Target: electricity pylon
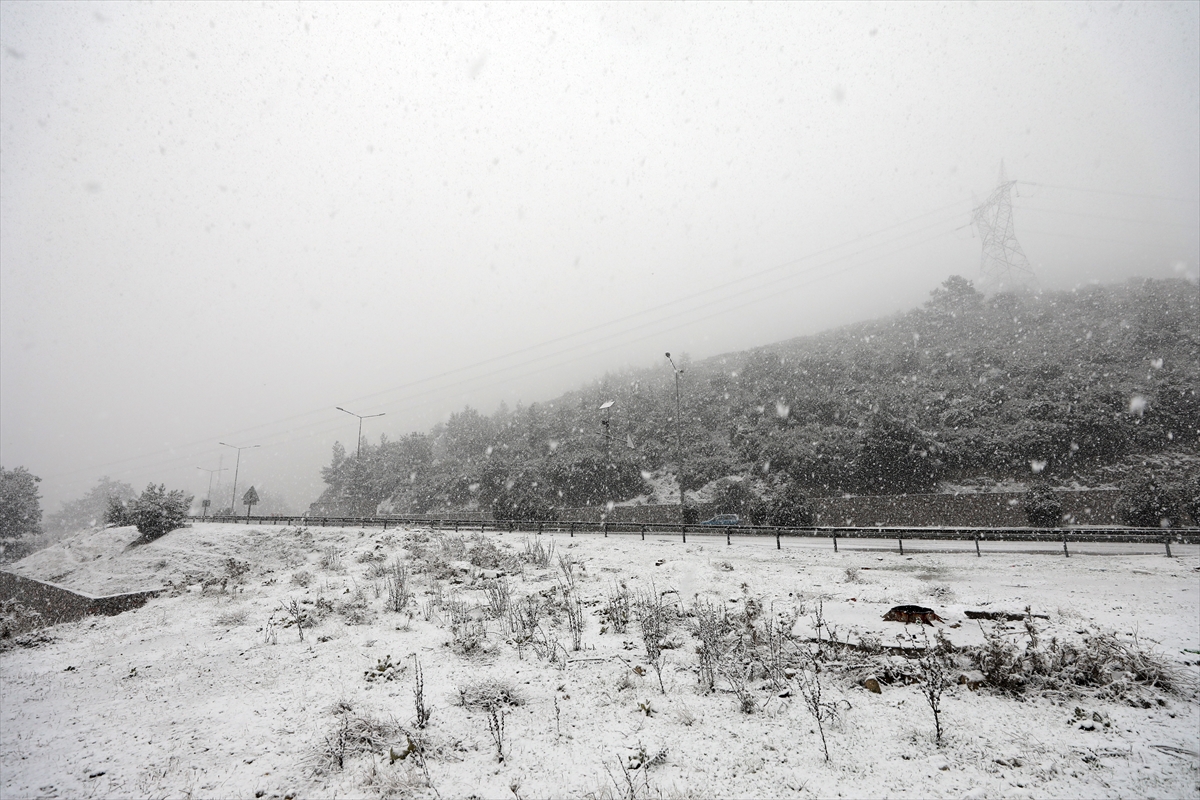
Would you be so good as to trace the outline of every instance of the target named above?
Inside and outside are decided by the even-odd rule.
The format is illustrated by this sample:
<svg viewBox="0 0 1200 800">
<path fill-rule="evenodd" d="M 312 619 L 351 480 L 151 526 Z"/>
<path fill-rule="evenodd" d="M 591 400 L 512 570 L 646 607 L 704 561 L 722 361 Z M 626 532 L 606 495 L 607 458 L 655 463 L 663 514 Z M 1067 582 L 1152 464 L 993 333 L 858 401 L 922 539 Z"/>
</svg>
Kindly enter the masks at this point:
<svg viewBox="0 0 1200 800">
<path fill-rule="evenodd" d="M 1015 235 L 1012 210 L 1011 191 L 1016 181 L 1008 181 L 1002 160 L 998 184 L 987 200 L 973 211 L 972 222 L 978 229 L 982 241 L 981 282 L 985 290 L 996 291 L 1015 288 L 1020 285 L 1032 286 L 1036 281 L 1035 275 Z"/>
</svg>

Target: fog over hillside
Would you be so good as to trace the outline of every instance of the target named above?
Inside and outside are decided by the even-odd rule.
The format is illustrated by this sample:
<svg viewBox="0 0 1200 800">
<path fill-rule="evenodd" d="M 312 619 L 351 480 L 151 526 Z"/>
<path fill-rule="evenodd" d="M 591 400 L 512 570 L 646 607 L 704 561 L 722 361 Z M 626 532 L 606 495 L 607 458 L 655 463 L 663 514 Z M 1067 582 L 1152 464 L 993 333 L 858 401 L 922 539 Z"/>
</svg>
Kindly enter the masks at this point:
<svg viewBox="0 0 1200 800">
<path fill-rule="evenodd" d="M 313 510 L 335 515 L 485 510 L 504 518 L 553 518 L 564 508 L 626 502 L 675 503 L 680 496 L 655 478 L 720 494 L 731 480 L 751 489 L 746 501 L 721 511 L 740 511 L 764 525 L 766 510 L 752 510 L 752 495 L 770 501 L 793 489 L 807 497 L 851 494 L 903 494 L 1042 482 L 1062 487 L 1113 486 L 1134 475 L 1158 474 L 1162 482 L 1190 481 L 1189 497 L 1200 492 L 1200 405 L 1195 389 L 1200 380 L 1200 299 L 1189 281 L 1141 281 L 1069 292 L 999 293 L 988 299 L 956 275 L 945 282 L 921 309 L 753 350 L 696 361 L 678 356 L 679 380 L 657 368 L 619 371 L 547 402 L 506 407 L 488 416 L 468 407 L 428 433 L 364 443 L 352 452 L 337 444 L 323 476 L 328 486 Z"/>
<path fill-rule="evenodd" d="M 467 414 L 524 413 L 608 375 L 657 375 L 646 431 L 630 430 L 643 471 L 667 467 L 672 439 L 656 432 L 671 412 L 669 352 L 691 363 L 762 347 L 730 385 L 733 431 L 690 444 L 712 469 L 746 470 L 766 460 L 802 476 L 799 428 L 823 425 L 811 458 L 843 458 L 844 415 L 888 403 L 914 429 L 956 441 L 926 483 L 1038 460 L 1065 476 L 1068 454 L 1029 455 L 1063 436 L 1076 396 L 1125 408 L 1113 452 L 1132 453 L 1169 409 L 1158 397 L 1196 326 L 1150 318 L 1118 331 L 1111 307 L 1087 308 L 1087 297 L 1153 314 L 1153 305 L 1127 279 L 1146 278 L 1184 311 L 1200 265 L 1200 14 L 1197 4 L 397 5 L 2 3 L 0 22 L 0 461 L 36 474 L 47 513 L 86 495 L 102 476 L 140 489 L 152 481 L 228 500 L 254 485 L 265 505 L 302 510 L 321 494 L 335 441 L 352 457 L 360 424 L 372 448 L 443 428 Z M 972 215 L 996 190 L 1003 162 L 1016 235 L 1034 275 L 1027 290 L 1061 298 L 1074 325 L 1092 313 L 1126 373 L 1110 398 L 1093 378 L 1099 340 L 1037 362 L 1029 325 L 1050 336 L 1045 301 L 1024 293 L 993 356 L 947 346 L 890 341 L 886 321 L 864 323 L 862 352 L 840 352 L 846 372 L 813 388 L 775 371 L 772 353 L 790 360 L 787 340 L 918 310 L 951 274 L 975 282 L 992 320 L 997 295 L 980 274 L 983 243 Z M 725 396 L 707 367 L 689 375 L 688 403 Z M 876 379 L 852 400 L 816 396 L 857 371 Z M 981 439 L 993 421 L 1025 443 L 1004 455 Z M 945 394 L 945 405 L 903 412 L 916 396 Z M 812 477 L 810 491 L 864 489 Z M 993 369 L 1010 395 L 992 406 Z M 1134 395 L 1151 398 L 1143 417 L 1128 412 Z M 746 369 L 763 377 L 752 392 Z"/>
</svg>

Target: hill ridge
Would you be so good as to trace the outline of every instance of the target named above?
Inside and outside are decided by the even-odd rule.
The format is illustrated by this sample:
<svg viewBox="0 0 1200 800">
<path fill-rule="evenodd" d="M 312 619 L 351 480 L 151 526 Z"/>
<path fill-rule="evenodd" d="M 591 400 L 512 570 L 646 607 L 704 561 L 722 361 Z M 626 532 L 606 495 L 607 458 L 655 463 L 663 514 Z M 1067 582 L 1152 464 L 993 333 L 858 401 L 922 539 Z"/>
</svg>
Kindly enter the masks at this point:
<svg viewBox="0 0 1200 800">
<path fill-rule="evenodd" d="M 669 369 L 631 369 L 609 374 L 547 402 L 500 409 L 490 416 L 466 407 L 428 433 L 364 444 L 361 462 L 339 445 L 322 474 L 328 486 L 312 509 L 329 513 L 372 513 L 382 502 L 398 512 L 483 508 L 516 514 L 549 513 L 553 508 L 619 502 L 648 492 L 647 478 L 682 477 L 688 491 L 730 476 L 748 478 L 758 494 L 769 495 L 792 483 L 810 495 L 931 492 L 947 482 L 971 485 L 1018 479 L 1087 484 L 1105 474 L 1109 484 L 1142 456 L 1161 454 L 1160 466 L 1193 472 L 1200 424 L 1196 390 L 1200 350 L 1197 287 L 1183 280 L 1137 280 L 1065 291 L 984 296 L 956 275 L 937 288 L 923 307 L 781 342 L 680 363 L 682 423 L 676 428 L 674 378 Z M 683 470 L 678 467 L 676 436 L 683 441 Z"/>
</svg>

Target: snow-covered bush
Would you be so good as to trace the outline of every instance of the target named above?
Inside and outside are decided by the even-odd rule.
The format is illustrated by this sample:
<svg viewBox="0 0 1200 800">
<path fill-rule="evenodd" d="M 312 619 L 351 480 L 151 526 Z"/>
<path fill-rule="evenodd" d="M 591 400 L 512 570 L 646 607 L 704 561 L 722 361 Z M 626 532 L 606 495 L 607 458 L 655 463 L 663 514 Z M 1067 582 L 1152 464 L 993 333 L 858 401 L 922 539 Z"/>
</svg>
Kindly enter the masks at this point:
<svg viewBox="0 0 1200 800">
<path fill-rule="evenodd" d="M 647 660 L 655 672 L 659 682 L 661 691 L 665 694 L 665 686 L 662 679 L 662 670 L 664 665 L 663 642 L 668 637 L 675 614 L 675 609 L 663 599 L 662 595 L 652 587 L 649 591 L 640 593 L 633 604 L 633 612 L 640 626 Z"/>
<path fill-rule="evenodd" d="M 789 482 L 770 499 L 767 514 L 767 524 L 774 526 L 791 528 L 811 526 L 814 522 L 815 516 L 811 504 L 799 484 L 794 482 Z"/>
<path fill-rule="evenodd" d="M 1058 526 L 1062 518 L 1063 508 L 1062 501 L 1050 487 L 1041 482 L 1030 487 L 1026 495 L 1023 509 L 1028 523 L 1031 527 L 1050 528 Z"/>
<path fill-rule="evenodd" d="M 1179 489 L 1161 478 L 1153 475 L 1144 476 L 1128 479 L 1122 487 L 1117 509 L 1121 521 L 1127 525 L 1138 527 L 1179 527 L 1184 521 L 1184 506 Z"/>
<path fill-rule="evenodd" d="M 29 551 L 29 541 L 40 532 L 42 513 L 37 485 L 41 479 L 33 475 L 23 466 L 11 470 L 0 467 L 0 559 L 9 560 L 21 557 Z"/>
<path fill-rule="evenodd" d="M 744 521 L 748 521 L 754 524 L 760 524 L 765 515 L 762 501 L 753 490 L 749 478 L 736 479 L 730 478 L 718 482 L 712 503 L 711 511 L 716 514 L 736 514 Z"/>
<path fill-rule="evenodd" d="M 151 483 L 136 500 L 126 503 L 112 497 L 105 522 L 115 525 L 135 525 L 141 535 L 141 540 L 147 542 L 152 541 L 184 525 L 189 507 L 193 498 L 184 494 L 182 490 L 167 491 L 162 484 L 156 486 Z"/>
<path fill-rule="evenodd" d="M 1025 619 L 1027 640 L 1024 647 L 1007 638 L 998 626 L 984 630 L 985 644 L 981 647 L 963 648 L 964 652 L 983 675 L 987 684 L 1006 693 L 1019 694 L 1028 688 L 1053 689 L 1090 689 L 1105 697 L 1133 701 L 1137 687 L 1152 688 L 1175 694 L 1187 694 L 1196 691 L 1195 679 L 1162 656 L 1121 640 L 1113 633 L 1093 632 L 1078 643 L 1051 638 L 1048 642 L 1043 640 L 1031 616 Z"/>
</svg>

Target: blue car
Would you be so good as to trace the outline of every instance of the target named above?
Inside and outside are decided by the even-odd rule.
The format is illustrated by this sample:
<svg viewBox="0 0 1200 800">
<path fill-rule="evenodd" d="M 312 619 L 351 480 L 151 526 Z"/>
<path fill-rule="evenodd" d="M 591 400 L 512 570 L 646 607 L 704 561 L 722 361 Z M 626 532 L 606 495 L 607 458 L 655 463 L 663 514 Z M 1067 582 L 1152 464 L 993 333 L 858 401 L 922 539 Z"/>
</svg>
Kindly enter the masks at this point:
<svg viewBox="0 0 1200 800">
<path fill-rule="evenodd" d="M 740 520 L 738 514 L 720 514 L 700 523 L 700 525 L 721 527 L 732 526 L 736 526 L 740 524 Z"/>
</svg>

